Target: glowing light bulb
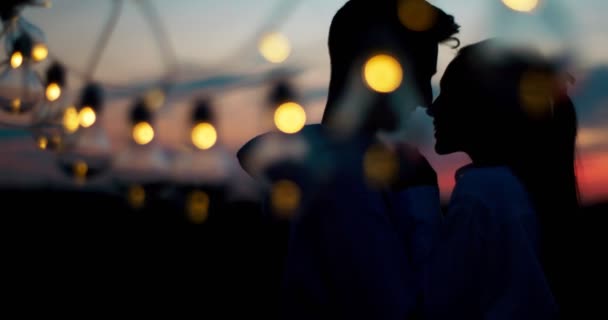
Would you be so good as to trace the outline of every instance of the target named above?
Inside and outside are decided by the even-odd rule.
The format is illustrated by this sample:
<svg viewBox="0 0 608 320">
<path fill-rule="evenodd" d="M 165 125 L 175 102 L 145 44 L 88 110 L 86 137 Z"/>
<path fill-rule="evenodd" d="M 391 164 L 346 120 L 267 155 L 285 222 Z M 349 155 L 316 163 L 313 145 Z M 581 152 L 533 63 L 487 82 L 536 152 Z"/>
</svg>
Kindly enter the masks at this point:
<svg viewBox="0 0 608 320">
<path fill-rule="evenodd" d="M 70 128 L 70 122 L 74 123 L 76 121 L 70 119 L 74 114 L 66 116 L 68 119 L 65 119 L 66 110 L 72 107 L 73 98 L 66 92 L 62 92 L 61 96 L 57 99 L 53 101 L 47 100 L 33 111 L 31 117 L 31 131 L 33 138 L 37 141 L 44 137 L 48 142 L 46 150 L 58 151 L 63 147 L 64 136 L 72 134 L 64 127 L 64 119 L 68 123 L 67 127 Z"/>
<path fill-rule="evenodd" d="M 47 46 L 44 44 L 40 43 L 35 45 L 32 49 L 32 57 L 35 62 L 40 62 L 44 60 L 48 57 L 49 52 Z"/>
<path fill-rule="evenodd" d="M 292 134 L 299 132 L 305 125 L 307 119 L 305 110 L 298 104 L 293 102 L 288 102 L 279 106 L 275 112 L 274 117 L 274 121 L 277 128 L 281 131 L 285 133 Z"/>
<path fill-rule="evenodd" d="M 192 192 L 188 195 L 186 209 L 189 220 L 193 223 L 198 224 L 202 224 L 208 219 L 210 203 L 210 198 L 208 194 L 202 191 L 197 190 Z"/>
<path fill-rule="evenodd" d="M 113 160 L 112 148 L 108 137 L 102 126 L 94 126 L 85 130 L 78 130 L 72 133 L 61 136 L 60 147 L 57 154 L 57 160 L 60 167 L 65 174 L 76 179 L 80 183 L 84 182 L 84 177 L 87 180 L 95 178 L 106 172 L 110 167 Z M 78 111 L 72 106 L 66 110 L 68 114 L 72 115 L 67 117 L 72 119 L 67 121 L 77 129 L 79 125 Z M 64 119 L 66 113 L 64 111 Z"/>
<path fill-rule="evenodd" d="M 44 150 L 46 150 L 48 146 L 49 140 L 48 142 L 48 138 L 44 137 L 40 137 L 38 140 L 38 145 L 39 149 Z"/>
<path fill-rule="evenodd" d="M 156 111 L 161 108 L 164 104 L 166 100 L 166 96 L 164 91 L 160 89 L 156 89 L 149 91 L 144 97 L 145 105 L 152 111 Z"/>
<path fill-rule="evenodd" d="M 372 57 L 365 63 L 363 72 L 365 83 L 373 90 L 380 93 L 390 93 L 396 90 L 401 85 L 403 78 L 403 71 L 400 63 L 392 56 L 384 54 L 380 54 Z"/>
<path fill-rule="evenodd" d="M 437 16 L 437 12 L 429 3 L 424 0 L 400 0 L 398 6 L 398 13 L 401 23 L 410 30 L 419 32 L 429 30 L 435 23 Z"/>
<path fill-rule="evenodd" d="M 194 126 L 192 130 L 191 136 L 192 142 L 196 147 L 202 150 L 206 150 L 212 148 L 216 144 L 217 140 L 217 134 L 216 130 L 212 124 L 206 122 L 202 122 Z"/>
<path fill-rule="evenodd" d="M 17 51 L 18 52 L 14 52 L 11 56 L 10 61 L 11 66 L 15 69 L 19 68 L 23 63 L 24 58 L 21 52 Z"/>
<path fill-rule="evenodd" d="M 140 145 L 144 145 L 148 144 L 153 141 L 155 135 L 153 127 L 147 122 L 139 122 L 133 126 L 132 133 L 132 137 L 135 142 Z"/>
<path fill-rule="evenodd" d="M 31 53 L 28 49 L 28 54 L 26 58 L 31 58 L 35 59 L 34 54 L 36 49 L 36 45 L 44 45 L 46 42 L 46 38 L 43 31 L 38 27 L 30 22 L 21 15 L 18 15 L 12 19 L 5 21 L 3 25 L 3 30 L 5 35 L 4 40 L 4 49 L 9 56 L 16 51 L 20 51 L 23 53 L 24 49 L 23 43 L 19 43 L 25 35 L 28 39 L 28 44 L 25 48 L 31 48 Z M 38 55 L 45 53 L 40 46 L 38 49 Z M 46 51 L 46 55 L 48 55 L 48 48 Z"/>
<path fill-rule="evenodd" d="M 553 111 L 552 101 L 554 94 L 554 80 L 549 74 L 535 71 L 529 71 L 524 73 L 521 79 L 519 88 L 520 92 L 520 101 L 525 111 L 532 117 L 537 117 L 544 116 Z"/>
<path fill-rule="evenodd" d="M 503 4 L 507 6 L 509 8 L 515 11 L 522 12 L 531 12 L 535 10 L 539 5 L 540 4 L 540 0 L 502 0 Z"/>
<path fill-rule="evenodd" d="M 364 161 L 363 165 L 364 173 L 368 183 L 372 186 L 377 187 L 384 187 L 392 182 L 396 179 L 399 172 L 399 161 L 397 155 L 386 147 L 381 145 L 372 145 L 367 151 L 364 156 Z"/>
<path fill-rule="evenodd" d="M 146 198 L 146 194 L 145 190 L 142 186 L 138 185 L 134 185 L 129 188 L 129 189 L 127 193 L 127 199 L 132 208 L 136 209 L 140 209 L 144 206 Z"/>
<path fill-rule="evenodd" d="M 83 179 L 85 178 L 88 172 L 89 168 L 86 162 L 82 161 L 76 161 L 73 166 L 74 174 L 74 176 L 78 178 Z"/>
<path fill-rule="evenodd" d="M 19 113 L 19 112 L 21 108 L 21 100 L 18 98 L 14 99 L 13 99 L 11 103 L 11 109 L 13 113 Z"/>
<path fill-rule="evenodd" d="M 63 116 L 63 126 L 66 132 L 68 133 L 72 133 L 76 132 L 79 128 L 80 124 L 79 114 L 77 110 L 74 106 L 71 106 L 65 109 Z"/>
<path fill-rule="evenodd" d="M 280 216 L 285 217 L 290 217 L 295 211 L 299 207 L 301 200 L 301 191 L 298 185 L 291 181 L 287 180 L 281 180 L 273 185 L 271 193 L 271 202 L 274 212 Z"/>
<path fill-rule="evenodd" d="M 35 109 L 40 103 L 44 101 L 44 87 L 40 78 L 33 69 L 26 65 L 16 69 L 8 65 L 0 75 L 0 109 L 10 114 L 25 114 Z"/>
<path fill-rule="evenodd" d="M 288 58 L 291 53 L 291 46 L 289 41 L 287 37 L 282 34 L 277 32 L 273 32 L 263 36 L 259 43 L 259 50 L 261 54 L 264 58 L 270 62 L 275 63 L 282 63 Z"/>
<path fill-rule="evenodd" d="M 96 120 L 96 114 L 92 107 L 86 106 L 80 110 L 80 111 L 78 115 L 79 123 L 80 126 L 84 128 L 88 128 L 95 124 Z"/>
<path fill-rule="evenodd" d="M 56 83 L 51 83 L 47 86 L 46 91 L 46 97 L 49 101 L 53 102 L 60 98 L 62 91 L 60 86 Z"/>
</svg>

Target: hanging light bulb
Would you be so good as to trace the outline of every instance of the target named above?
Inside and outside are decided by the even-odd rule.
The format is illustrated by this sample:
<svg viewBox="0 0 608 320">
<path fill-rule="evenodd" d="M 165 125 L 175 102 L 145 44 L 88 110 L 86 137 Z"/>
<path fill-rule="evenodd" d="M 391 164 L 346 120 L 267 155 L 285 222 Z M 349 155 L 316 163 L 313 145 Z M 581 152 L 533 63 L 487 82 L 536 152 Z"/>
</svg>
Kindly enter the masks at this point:
<svg viewBox="0 0 608 320">
<path fill-rule="evenodd" d="M 268 170 L 284 162 L 295 164 L 305 163 L 312 147 L 323 139 L 318 139 L 314 130 L 304 134 L 294 134 L 302 130 L 306 120 L 306 116 L 301 106 L 296 102 L 298 97 L 289 82 L 283 79 L 276 83 L 272 88 L 267 99 L 272 115 L 266 118 L 274 120 L 274 125 L 280 132 L 270 132 L 259 137 L 240 158 L 247 171 L 256 178 L 270 184 L 274 178 L 270 177 Z"/>
<path fill-rule="evenodd" d="M 50 0 L 3 0 L 0 4 L 0 18 L 3 22 L 8 21 L 17 17 L 22 9 L 26 6 L 33 6 L 50 8 L 52 4 Z"/>
<path fill-rule="evenodd" d="M 133 141 L 137 144 L 142 146 L 146 145 L 150 143 L 154 140 L 155 136 L 155 132 L 152 123 L 153 118 L 152 113 L 147 107 L 147 105 L 143 101 L 139 101 L 134 107 L 131 114 L 131 121 L 132 125 L 131 132 Z"/>
<path fill-rule="evenodd" d="M 82 115 L 83 110 L 87 110 L 86 113 L 92 112 L 96 114 L 96 113 L 100 112 L 104 102 L 103 91 L 101 87 L 97 84 L 93 84 L 85 87 L 82 95 L 81 100 L 78 106 L 79 115 L 79 119 L 83 117 L 88 117 Z M 83 126 L 85 128 L 90 127 L 97 122 L 93 120 L 84 121 L 88 124 Z M 82 125 L 82 120 L 80 124 Z"/>
<path fill-rule="evenodd" d="M 192 125 L 191 136 L 192 144 L 197 148 L 203 150 L 207 150 L 213 147 L 217 141 L 217 132 L 214 124 L 212 112 L 209 105 L 209 102 L 205 100 L 201 100 L 196 103 L 192 117 Z"/>
<path fill-rule="evenodd" d="M 15 40 L 8 64 L 4 66 L 4 70 L 0 74 L 0 109 L 5 113 L 15 116 L 28 113 L 40 104 L 44 99 L 44 90 L 41 79 L 38 75 L 31 67 L 31 61 L 32 43 L 31 38 L 25 34 Z"/>
<path fill-rule="evenodd" d="M 228 179 L 230 162 L 228 154 L 221 146 L 217 145 L 218 136 L 215 125 L 216 121 L 212 110 L 210 101 L 207 99 L 198 99 L 194 104 L 189 122 L 189 133 L 187 141 L 191 148 L 184 148 L 182 152 L 177 155 L 174 162 L 174 175 L 178 182 L 182 184 L 198 185 L 201 184 L 222 184 Z"/>
<path fill-rule="evenodd" d="M 46 38 L 42 30 L 21 16 L 16 16 L 4 21 L 3 25 L 5 30 L 5 49 L 8 56 L 14 56 L 15 52 L 19 52 L 15 48 L 20 38 L 27 37 L 31 40 L 30 50 L 26 54 L 22 52 L 24 59 L 30 59 L 33 63 L 41 62 L 47 59 L 49 52 L 46 43 Z"/>
<path fill-rule="evenodd" d="M 208 220 L 211 201 L 209 194 L 207 192 L 199 190 L 194 190 L 189 192 L 186 199 L 186 214 L 189 221 L 194 224 L 203 224 Z"/>
<path fill-rule="evenodd" d="M 43 101 L 44 91 L 42 83 L 37 73 L 31 67 L 30 61 L 27 57 L 31 47 L 31 43 L 27 37 L 22 37 L 15 46 L 15 50 L 12 54 L 8 64 L 4 65 L 4 69 L 0 74 L 0 110 L 5 114 L 4 118 L 9 118 L 4 121 L 16 124 L 21 121 L 29 122 L 31 119 L 23 119 L 22 115 L 28 114 Z M 29 123 L 24 123 L 24 125 L 29 125 Z"/>
<path fill-rule="evenodd" d="M 64 67 L 59 63 L 55 62 L 46 70 L 46 101 L 39 108 L 35 109 L 32 117 L 33 119 L 32 132 L 37 144 L 40 149 L 56 151 L 61 148 L 65 134 L 73 133 L 79 128 L 79 124 L 77 120 L 77 114 L 76 107 L 72 105 L 71 97 L 65 93 L 66 83 L 66 73 Z"/>
<path fill-rule="evenodd" d="M 270 97 L 271 105 L 275 108 L 273 116 L 275 127 L 284 133 L 291 134 L 297 133 L 302 130 L 306 123 L 307 117 L 304 108 L 296 102 L 296 97 L 295 93 L 287 81 L 281 81 L 274 87 Z"/>
<path fill-rule="evenodd" d="M 176 154 L 173 163 L 173 179 L 180 187 L 182 198 L 182 207 L 186 218 L 190 223 L 199 224 L 203 223 L 207 220 L 214 203 L 221 203 L 230 188 L 229 183 L 235 180 L 232 176 L 238 165 L 236 161 L 224 147 L 218 143 L 218 136 L 216 126 L 216 116 L 213 111 L 211 100 L 207 98 L 199 98 L 193 103 L 188 125 L 189 130 L 183 140 L 190 146 L 186 148 L 182 148 L 180 152 Z"/>
<path fill-rule="evenodd" d="M 131 108 L 129 122 L 130 133 L 128 137 L 130 142 L 126 148 L 120 152 L 114 162 L 113 175 L 115 181 L 124 191 L 129 202 L 134 208 L 141 209 L 150 201 L 161 194 L 168 179 L 170 164 L 167 152 L 157 142 L 154 121 L 154 112 L 146 102 L 146 96 L 138 99 Z M 138 197 L 133 197 L 134 193 Z"/>
<path fill-rule="evenodd" d="M 63 114 L 63 128 L 67 131 L 62 146 L 57 155 L 59 166 L 68 176 L 73 178 L 80 183 L 103 174 L 110 167 L 112 160 L 111 145 L 107 134 L 99 121 L 88 127 L 81 127 L 79 122 L 80 118 L 80 112 L 84 109 L 83 106 L 89 106 L 97 115 L 101 113 L 104 101 L 103 98 L 103 90 L 98 84 L 92 83 L 84 87 L 77 105 L 66 108 Z"/>
<path fill-rule="evenodd" d="M 284 35 L 278 32 L 272 32 L 264 35 L 260 40 L 258 46 L 259 51 L 264 58 L 269 62 L 278 64 L 284 62 L 288 58 L 291 53 L 291 46 L 288 38 Z"/>
<path fill-rule="evenodd" d="M 28 1 L 22 0 L 3 0 L 0 4 L 0 17 L 5 24 L 12 19 L 18 16 L 20 10 L 23 5 L 27 4 Z"/>
</svg>

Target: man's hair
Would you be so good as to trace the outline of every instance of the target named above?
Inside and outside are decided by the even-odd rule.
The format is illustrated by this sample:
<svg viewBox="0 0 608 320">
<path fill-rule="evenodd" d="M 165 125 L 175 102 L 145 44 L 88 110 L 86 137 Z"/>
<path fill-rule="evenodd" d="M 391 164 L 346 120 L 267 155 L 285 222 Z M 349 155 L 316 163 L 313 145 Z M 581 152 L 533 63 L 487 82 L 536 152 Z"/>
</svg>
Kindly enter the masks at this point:
<svg viewBox="0 0 608 320">
<path fill-rule="evenodd" d="M 458 43 L 458 39 L 454 37 L 459 31 L 460 27 L 455 21 L 453 16 L 430 4 L 424 0 L 349 0 L 336 14 L 331 23 L 328 43 L 331 57 L 338 57 L 335 53 L 348 50 L 356 55 L 365 46 L 369 46 L 373 41 L 364 37 L 370 37 L 370 33 L 380 31 L 392 33 L 393 38 L 408 38 L 415 42 L 423 40 L 437 44 L 452 40 Z M 428 29 L 421 31 L 410 30 L 402 22 L 399 17 L 399 4 L 407 1 L 418 2 L 422 3 L 433 11 L 433 23 Z M 377 33 L 372 37 L 378 37 Z"/>
<path fill-rule="evenodd" d="M 458 39 L 454 37 L 459 31 L 460 27 L 455 21 L 453 16 L 449 15 L 440 9 L 423 0 L 350 0 L 335 14 L 330 27 L 328 42 L 331 66 L 331 78 L 327 106 L 322 122 L 327 123 L 333 115 L 336 101 L 343 93 L 349 81 L 353 68 L 362 63 L 362 59 L 377 51 L 394 51 L 413 76 L 424 74 L 434 73 L 436 67 L 437 45 L 449 41 L 455 41 L 459 45 Z M 413 3 L 419 7 L 423 6 L 432 19 L 431 24 L 423 30 L 412 30 L 407 27 L 400 18 L 400 6 L 408 2 Z"/>
</svg>

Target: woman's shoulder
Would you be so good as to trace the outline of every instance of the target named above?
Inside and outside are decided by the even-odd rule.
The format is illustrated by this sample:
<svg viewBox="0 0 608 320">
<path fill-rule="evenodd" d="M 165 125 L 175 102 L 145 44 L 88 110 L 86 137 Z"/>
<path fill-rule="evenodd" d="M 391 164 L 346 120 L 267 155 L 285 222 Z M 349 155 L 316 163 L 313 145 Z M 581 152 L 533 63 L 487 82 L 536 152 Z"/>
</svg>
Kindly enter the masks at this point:
<svg viewBox="0 0 608 320">
<path fill-rule="evenodd" d="M 498 190 L 501 191 L 512 189 L 513 190 L 523 190 L 524 188 L 522 183 L 509 167 L 505 166 L 478 166 L 468 165 L 458 170 L 455 177 L 456 183 L 456 188 L 461 189 L 465 189 L 469 191 L 490 192 Z"/>
<path fill-rule="evenodd" d="M 531 206 L 527 192 L 523 184 L 517 176 L 513 173 L 511 169 L 505 166 L 490 166 L 480 167 L 469 165 L 458 170 L 456 176 L 456 185 L 452 197 L 452 201 L 460 203 L 465 202 L 474 202 L 482 205 L 493 211 L 520 212 L 527 212 Z"/>
</svg>

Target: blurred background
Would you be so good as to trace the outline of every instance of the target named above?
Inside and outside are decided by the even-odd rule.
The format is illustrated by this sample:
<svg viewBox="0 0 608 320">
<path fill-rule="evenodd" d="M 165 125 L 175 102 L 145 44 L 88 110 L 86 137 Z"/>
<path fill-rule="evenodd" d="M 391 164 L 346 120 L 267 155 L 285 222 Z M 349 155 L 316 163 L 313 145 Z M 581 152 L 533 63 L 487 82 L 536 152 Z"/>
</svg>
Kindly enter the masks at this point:
<svg viewBox="0 0 608 320">
<path fill-rule="evenodd" d="M 280 264 L 288 232 L 284 219 L 267 220 L 262 214 L 256 186 L 237 164 L 236 151 L 254 136 L 277 128 L 286 133 L 299 131 L 302 125 L 321 122 L 329 81 L 328 32 L 332 17 L 346 0 L 171 0 L 98 0 L 2 1 L 3 20 L 0 60 L 0 181 L 3 221 L 18 221 L 44 227 L 55 221 L 76 230 L 90 230 L 102 225 L 116 227 L 154 225 L 154 234 L 164 238 L 169 224 L 186 224 L 199 226 L 179 248 L 189 252 L 175 259 L 188 266 L 194 256 L 203 259 L 192 271 L 168 270 L 175 276 L 187 274 L 208 292 L 218 288 L 227 289 L 221 296 L 232 301 L 252 300 L 259 310 L 273 310 L 280 276 Z M 462 46 L 496 36 L 530 44 L 562 62 L 565 69 L 576 79 L 570 90 L 578 111 L 580 127 L 578 173 L 586 220 L 595 221 L 607 210 L 608 195 L 608 45 L 606 41 L 608 2 L 601 0 L 438 0 L 428 1 L 454 16 L 462 28 L 458 36 Z M 433 151 L 432 122 L 423 110 L 416 110 L 411 120 L 418 145 L 438 172 L 443 200 L 448 200 L 454 181 L 454 171 L 470 161 L 462 154 L 438 157 Z M 165 241 L 153 240 L 155 244 L 131 242 L 120 250 L 125 259 L 134 260 L 129 253 L 145 251 L 147 258 L 165 249 L 164 261 L 176 247 L 156 245 Z M 277 107 L 268 95 L 281 84 L 291 87 L 297 105 L 283 106 L 286 118 L 277 117 Z M 442 72 L 458 50 L 442 44 L 437 75 L 432 79 L 436 92 Z M 289 209 L 297 192 L 287 186 L 278 193 L 289 199 L 280 203 Z M 125 278 L 141 273 L 110 267 Z M 221 281 L 211 274 L 221 271 L 226 277 Z M 255 294 L 268 289 L 276 295 Z M 172 277 L 160 277 L 172 285 Z M 150 285 L 151 277 L 139 279 Z"/>
</svg>

